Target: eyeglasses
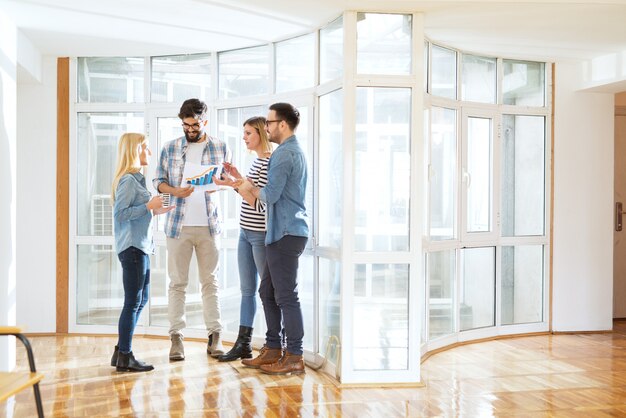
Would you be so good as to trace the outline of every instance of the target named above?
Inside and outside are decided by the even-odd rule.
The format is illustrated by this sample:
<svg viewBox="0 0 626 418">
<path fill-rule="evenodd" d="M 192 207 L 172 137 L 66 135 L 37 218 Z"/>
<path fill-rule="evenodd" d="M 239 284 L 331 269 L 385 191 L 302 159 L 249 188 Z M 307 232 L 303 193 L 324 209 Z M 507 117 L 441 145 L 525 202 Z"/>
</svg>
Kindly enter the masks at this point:
<svg viewBox="0 0 626 418">
<path fill-rule="evenodd" d="M 188 124 L 184 122 L 180 125 L 182 126 L 184 130 L 191 130 L 196 131 L 200 130 L 202 121 L 200 121 L 200 122 L 192 124 Z"/>
<path fill-rule="evenodd" d="M 265 126 L 269 126 L 271 123 L 276 122 L 280 122 L 284 120 L 266 120 L 265 122 Z"/>
</svg>

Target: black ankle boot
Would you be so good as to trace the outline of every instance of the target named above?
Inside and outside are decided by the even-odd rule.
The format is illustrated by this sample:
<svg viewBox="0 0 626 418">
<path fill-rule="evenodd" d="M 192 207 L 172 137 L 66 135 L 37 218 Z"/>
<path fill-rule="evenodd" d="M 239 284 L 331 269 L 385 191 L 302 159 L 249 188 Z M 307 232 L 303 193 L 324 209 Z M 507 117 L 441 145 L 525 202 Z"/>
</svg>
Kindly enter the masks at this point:
<svg viewBox="0 0 626 418">
<path fill-rule="evenodd" d="M 218 357 L 218 361 L 223 362 L 232 361 L 240 358 L 245 359 L 252 358 L 252 353 L 251 340 L 253 328 L 249 327 L 241 326 L 239 328 L 239 333 L 236 341 L 234 345 L 231 350 L 224 354 Z"/>
<path fill-rule="evenodd" d="M 118 357 L 116 365 L 116 371 L 121 372 L 137 372 L 150 371 L 154 369 L 154 367 L 141 361 L 135 359 L 132 351 L 127 354 L 118 351 Z"/>
<path fill-rule="evenodd" d="M 114 349 L 114 352 L 111 358 L 111 363 L 110 363 L 112 367 L 116 367 L 117 363 L 119 348 L 117 344 Z"/>
</svg>

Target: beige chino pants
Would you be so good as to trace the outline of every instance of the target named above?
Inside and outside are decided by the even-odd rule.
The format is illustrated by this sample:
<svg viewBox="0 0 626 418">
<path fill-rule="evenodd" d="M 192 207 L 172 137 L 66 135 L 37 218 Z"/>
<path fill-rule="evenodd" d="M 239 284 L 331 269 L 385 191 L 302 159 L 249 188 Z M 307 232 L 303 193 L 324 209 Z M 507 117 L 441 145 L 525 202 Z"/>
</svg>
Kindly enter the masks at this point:
<svg viewBox="0 0 626 418">
<path fill-rule="evenodd" d="M 182 330 L 186 327 L 185 314 L 185 305 L 186 291 L 189 280 L 189 268 L 192 255 L 195 249 L 198 268 L 202 299 L 204 321 L 209 334 L 215 331 L 221 333 L 222 327 L 220 320 L 219 286 L 217 277 L 219 257 L 216 237 L 211 236 L 207 226 L 184 226 L 178 239 L 167 237 L 166 246 L 167 246 L 168 274 L 170 278 L 168 298 L 168 316 L 170 324 L 169 334 L 177 333 L 182 335 Z"/>
</svg>

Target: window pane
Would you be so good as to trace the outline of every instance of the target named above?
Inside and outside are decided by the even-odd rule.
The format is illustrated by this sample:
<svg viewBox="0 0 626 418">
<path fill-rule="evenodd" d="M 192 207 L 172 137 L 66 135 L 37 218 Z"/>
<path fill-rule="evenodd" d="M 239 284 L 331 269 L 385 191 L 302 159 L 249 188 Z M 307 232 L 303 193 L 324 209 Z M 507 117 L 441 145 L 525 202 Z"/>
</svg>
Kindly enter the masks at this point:
<svg viewBox="0 0 626 418">
<path fill-rule="evenodd" d="M 360 11 L 357 15 L 357 73 L 362 74 L 410 74 L 411 70 L 411 15 L 362 13 Z"/>
<path fill-rule="evenodd" d="M 218 110 L 218 137 L 226 142 L 232 154 L 233 162 L 243 175 L 246 175 L 257 155 L 248 151 L 243 140 L 243 123 L 249 118 L 255 116 L 267 116 L 267 107 L 263 106 L 254 106 L 250 107 L 225 109 Z M 222 236 L 226 238 L 233 238 L 237 239 L 239 235 L 239 216 L 241 204 L 241 198 L 237 193 L 231 192 L 229 193 L 219 193 L 220 201 L 220 208 L 223 218 L 223 231 Z"/>
<path fill-rule="evenodd" d="M 325 258 L 319 258 L 319 341 L 319 354 L 324 356 L 328 353 L 327 361 L 337 364 L 338 352 L 337 346 L 339 341 L 333 337 L 340 338 L 340 297 L 341 275 L 341 264 L 339 261 Z M 326 350 L 330 344 L 330 350 Z"/>
<path fill-rule="evenodd" d="M 452 99 L 456 99 L 456 76 L 457 72 L 456 57 L 456 52 L 452 50 L 433 45 L 432 44 L 431 55 L 432 86 L 431 90 L 433 95 Z"/>
<path fill-rule="evenodd" d="M 543 320 L 543 294 L 544 248 L 540 245 L 528 245 L 526 246 L 512 246 L 502 247 L 501 321 L 503 325 L 539 322 Z"/>
<path fill-rule="evenodd" d="M 157 140 L 158 146 L 152 148 L 152 152 L 156 155 L 157 162 L 164 144 L 174 139 L 182 136 L 183 132 L 180 119 L 176 116 L 172 117 L 157 117 Z M 152 221 L 157 223 L 157 231 L 164 231 L 165 227 L 166 215 L 162 216 L 158 216 Z M 147 176 L 147 183 L 152 184 L 152 179 L 156 173 L 156 167 L 148 168 L 149 176 Z"/>
<path fill-rule="evenodd" d="M 298 283 L 298 294 L 300 301 L 304 325 L 303 349 L 309 351 L 315 352 L 314 345 L 315 309 L 314 305 L 315 301 L 315 282 L 314 257 L 306 251 L 299 258 L 298 275 L 297 279 Z"/>
<path fill-rule="evenodd" d="M 455 302 L 454 295 L 456 268 L 456 261 L 455 250 L 445 251 L 435 252 L 427 254 L 427 268 L 429 283 L 429 339 L 435 338 L 453 333 L 455 324 Z"/>
<path fill-rule="evenodd" d="M 229 331 L 236 335 L 238 333 L 240 322 L 240 313 L 241 297 L 240 282 L 238 266 L 238 256 L 237 243 L 229 240 L 226 244 L 223 239 L 220 251 L 219 282 L 220 289 L 221 321 L 225 331 Z M 265 319 L 260 299 L 257 292 L 255 296 L 257 305 L 253 326 L 254 332 L 254 336 L 262 337 L 265 333 Z"/>
<path fill-rule="evenodd" d="M 409 266 L 404 264 L 360 264 L 355 266 L 355 285 L 353 314 L 354 322 L 353 336 L 354 346 L 353 364 L 355 370 L 403 370 L 408 368 L 408 320 Z"/>
<path fill-rule="evenodd" d="M 122 279 L 122 270 L 113 245 L 77 245 L 76 318 L 77 324 L 86 325 L 117 325 L 123 304 L 124 294 Z"/>
<path fill-rule="evenodd" d="M 167 56 L 161 57 L 153 57 L 151 61 L 151 102 L 158 102 L 181 103 L 187 99 L 192 97 L 207 101 L 210 97 L 209 93 L 211 77 L 211 67 L 210 69 L 211 58 L 211 54 L 195 54 L 193 55 Z"/>
<path fill-rule="evenodd" d="M 513 60 L 503 60 L 503 70 L 504 74 L 503 83 L 503 100 L 504 104 L 530 106 L 545 106 L 545 63 Z"/>
<path fill-rule="evenodd" d="M 313 139 L 309 137 L 310 129 L 310 125 L 312 118 L 312 108 L 307 106 L 298 106 L 297 109 L 300 114 L 300 122 L 297 129 L 296 135 L 301 147 L 304 151 L 307 164 L 307 180 L 305 202 L 306 213 L 308 217 L 309 233 L 309 240 L 308 245 L 312 245 L 312 239 L 315 229 L 314 221 L 313 184 L 314 173 L 313 168 Z"/>
<path fill-rule="evenodd" d="M 432 107 L 430 166 L 429 178 L 430 186 L 429 202 L 430 206 L 430 238 L 435 240 L 455 239 L 456 199 L 457 149 L 456 111 L 451 109 Z"/>
<path fill-rule="evenodd" d="M 492 123 L 491 119 L 474 117 L 469 117 L 467 122 L 468 130 L 467 173 L 466 182 L 468 190 L 467 197 L 467 232 L 484 232 L 490 230 L 491 202 L 491 157 Z"/>
<path fill-rule="evenodd" d="M 539 116 L 503 115 L 502 120 L 503 129 L 502 142 L 502 178 L 501 182 L 502 198 L 501 219 L 503 236 L 544 235 L 545 193 L 545 117 Z"/>
<path fill-rule="evenodd" d="M 151 326 L 161 326 L 169 328 L 170 324 L 168 318 L 168 293 L 169 277 L 167 273 L 167 254 L 165 245 L 155 245 L 155 254 L 151 257 L 150 276 L 150 304 L 144 310 L 142 315 L 147 315 L 149 311 L 149 321 Z M 159 216 L 158 218 L 165 216 Z"/>
<path fill-rule="evenodd" d="M 219 64 L 219 97 L 223 99 L 259 95 L 269 93 L 269 47 L 265 45 L 263 46 L 243 49 L 220 53 L 218 56 Z"/>
<path fill-rule="evenodd" d="M 320 97 L 319 102 L 319 168 L 318 172 L 319 180 L 318 204 L 319 212 L 319 245 L 337 248 L 341 247 L 341 235 L 343 201 L 342 196 L 343 150 L 342 146 L 343 136 L 343 90 L 338 90 Z"/>
<path fill-rule="evenodd" d="M 332 80 L 341 78 L 343 74 L 343 19 L 340 17 L 324 28 L 320 30 L 320 84 Z"/>
<path fill-rule="evenodd" d="M 410 89 L 400 88 L 357 88 L 355 172 L 355 250 L 360 251 L 408 251 L 410 171 L 410 118 L 411 100 Z"/>
<path fill-rule="evenodd" d="M 110 200 L 111 190 L 117 155 L 117 147 L 120 136 L 125 132 L 144 132 L 143 113 L 78 113 L 76 174 L 77 194 L 77 229 L 78 235 L 112 236 L 112 209 Z M 152 190 L 151 184 L 147 187 Z"/>
<path fill-rule="evenodd" d="M 461 282 L 460 299 L 460 331 L 489 326 L 495 326 L 495 249 L 492 247 L 485 248 L 480 248 L 462 249 L 463 261 L 463 273 Z"/>
<path fill-rule="evenodd" d="M 314 34 L 310 34 L 280 42 L 276 44 L 276 91 L 279 92 L 295 90 L 312 87 L 315 83 L 314 78 L 315 56 L 315 41 Z"/>
<path fill-rule="evenodd" d="M 487 103 L 496 103 L 496 59 L 464 54 L 462 56 L 462 100 L 469 101 Z"/>
<path fill-rule="evenodd" d="M 91 58 L 78 58 L 78 72 L 77 76 L 78 86 L 78 100 L 81 104 L 85 102 L 98 103 L 135 103 L 144 101 L 144 92 L 144 59 L 137 57 L 95 57 Z"/>
</svg>

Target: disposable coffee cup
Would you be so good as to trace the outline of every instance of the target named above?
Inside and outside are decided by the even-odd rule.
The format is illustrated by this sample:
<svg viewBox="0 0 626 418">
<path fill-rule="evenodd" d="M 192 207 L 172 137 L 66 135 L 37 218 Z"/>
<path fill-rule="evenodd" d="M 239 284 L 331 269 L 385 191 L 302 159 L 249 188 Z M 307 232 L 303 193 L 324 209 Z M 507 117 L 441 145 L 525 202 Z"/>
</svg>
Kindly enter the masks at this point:
<svg viewBox="0 0 626 418">
<path fill-rule="evenodd" d="M 162 199 L 163 207 L 169 207 L 170 205 L 170 199 L 171 197 L 169 193 L 161 193 L 160 195 Z"/>
</svg>

